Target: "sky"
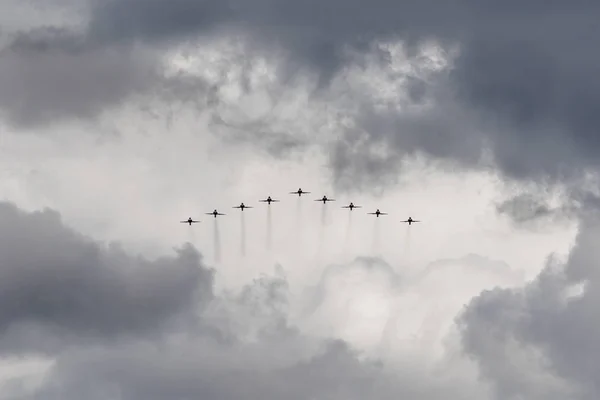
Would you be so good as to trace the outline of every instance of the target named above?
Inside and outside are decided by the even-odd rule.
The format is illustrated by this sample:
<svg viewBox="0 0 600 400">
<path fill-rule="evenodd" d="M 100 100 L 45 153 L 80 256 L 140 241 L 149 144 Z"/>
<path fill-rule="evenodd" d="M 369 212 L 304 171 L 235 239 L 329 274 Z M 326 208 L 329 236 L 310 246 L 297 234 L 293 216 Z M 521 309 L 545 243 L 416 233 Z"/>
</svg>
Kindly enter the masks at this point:
<svg viewBox="0 0 600 400">
<path fill-rule="evenodd" d="M 600 92 L 597 76 L 600 3 L 592 1 L 433 1 L 159 0 L 3 0 L 0 9 L 0 400 L 299 399 L 529 400 L 553 399 L 596 400 L 600 395 L 597 309 L 600 304 L 597 242 L 600 237 L 598 173 Z M 270 205 L 258 201 L 268 196 L 281 201 Z M 190 217 L 201 221 L 191 226 L 179 222 Z M 410 216 L 420 222 L 409 226 L 401 222 Z M 324 195 L 336 201 L 323 204 L 315 201 Z M 351 202 L 362 207 L 350 211 L 341 207 Z M 300 196 L 289 194 L 299 188 L 311 193 Z M 214 208 L 227 215 L 212 218 Z M 253 209 L 234 209 L 242 202 Z M 367 212 L 386 212 L 378 218 Z"/>
</svg>

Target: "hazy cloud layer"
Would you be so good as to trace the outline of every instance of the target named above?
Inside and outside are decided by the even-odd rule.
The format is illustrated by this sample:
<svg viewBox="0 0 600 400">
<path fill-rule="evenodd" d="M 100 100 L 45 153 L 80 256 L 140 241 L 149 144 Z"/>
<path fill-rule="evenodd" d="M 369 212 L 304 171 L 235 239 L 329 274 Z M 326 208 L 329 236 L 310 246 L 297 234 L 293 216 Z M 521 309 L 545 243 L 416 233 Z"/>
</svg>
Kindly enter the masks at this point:
<svg viewBox="0 0 600 400">
<path fill-rule="evenodd" d="M 57 352 L 64 346 L 74 345 L 82 341 L 111 340 L 126 337 L 153 335 L 173 322 L 192 321 L 197 308 L 212 298 L 212 272 L 203 265 L 200 254 L 192 247 L 183 247 L 175 257 L 166 257 L 152 261 L 127 254 L 115 244 L 108 247 L 82 236 L 63 225 L 59 215 L 53 211 L 26 213 L 7 203 L 0 203 L 0 352 Z"/>
</svg>

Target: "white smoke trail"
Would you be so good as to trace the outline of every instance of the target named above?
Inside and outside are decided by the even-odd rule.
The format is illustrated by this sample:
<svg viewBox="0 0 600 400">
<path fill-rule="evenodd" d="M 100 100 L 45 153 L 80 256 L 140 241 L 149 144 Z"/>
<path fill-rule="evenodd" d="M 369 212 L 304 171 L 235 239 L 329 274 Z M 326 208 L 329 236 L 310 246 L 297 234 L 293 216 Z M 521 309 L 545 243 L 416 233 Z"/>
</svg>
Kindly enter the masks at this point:
<svg viewBox="0 0 600 400">
<path fill-rule="evenodd" d="M 243 211 L 242 210 L 240 217 L 240 249 L 241 255 L 243 258 L 246 254 L 246 234 L 245 219 L 245 215 Z"/>
<path fill-rule="evenodd" d="M 409 267 L 411 262 L 411 226 L 408 224 L 406 224 L 406 229 L 405 238 L 404 249 L 406 262 L 406 266 Z"/>
<path fill-rule="evenodd" d="M 215 262 L 219 263 L 221 260 L 221 241 L 218 223 L 217 218 L 214 218 L 214 225 L 213 223 L 214 231 L 214 252 Z"/>
<path fill-rule="evenodd" d="M 372 249 L 373 256 L 375 256 L 379 255 L 380 249 L 380 222 L 378 217 L 376 217 L 375 219 L 374 217 L 374 222 Z"/>
<path fill-rule="evenodd" d="M 271 250 L 272 246 L 272 220 L 271 207 L 269 204 L 267 207 L 267 225 L 266 242 L 266 246 L 267 250 Z"/>
<path fill-rule="evenodd" d="M 348 247 L 350 243 L 350 236 L 352 229 L 352 222 L 353 220 L 352 215 L 352 211 L 348 211 L 348 219 L 346 232 L 344 242 L 343 250 L 344 252 L 348 251 Z"/>
</svg>

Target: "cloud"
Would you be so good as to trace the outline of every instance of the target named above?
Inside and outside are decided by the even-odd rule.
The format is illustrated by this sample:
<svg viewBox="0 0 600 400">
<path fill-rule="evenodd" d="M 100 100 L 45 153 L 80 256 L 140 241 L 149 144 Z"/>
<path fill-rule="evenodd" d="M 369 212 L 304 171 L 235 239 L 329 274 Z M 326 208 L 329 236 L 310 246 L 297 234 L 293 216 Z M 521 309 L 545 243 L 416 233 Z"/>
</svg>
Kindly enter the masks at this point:
<svg viewBox="0 0 600 400">
<path fill-rule="evenodd" d="M 207 42 L 226 36 L 238 36 L 245 43 L 244 58 L 267 55 L 278 64 L 277 79 L 290 88 L 297 82 L 289 77 L 315 73 L 322 87 L 312 94 L 314 101 L 326 99 L 327 105 L 353 104 L 347 115 L 355 122 L 345 127 L 339 119 L 330 132 L 331 166 L 340 189 L 377 187 L 395 180 L 404 157 L 419 153 L 468 168 L 495 165 L 510 178 L 539 180 L 550 177 L 553 182 L 569 181 L 586 169 L 598 166 L 594 127 L 598 125 L 600 91 L 594 75 L 600 64 L 595 47 L 600 30 L 596 22 L 600 9 L 596 3 L 583 0 L 565 3 L 531 1 L 526 4 L 512 1 L 499 5 L 488 2 L 464 1 L 435 2 L 378 0 L 366 6 L 359 2 L 319 1 L 248 1 L 178 0 L 174 2 L 128 0 L 122 1 L 91 1 L 86 23 L 78 34 L 85 47 L 77 56 L 65 53 L 59 40 L 44 50 L 38 49 L 27 56 L 9 49 L 0 59 L 0 92 L 11 94 L 0 104 L 14 121 L 45 121 L 50 117 L 89 116 L 139 93 L 154 95 L 153 89 L 166 83 L 160 78 L 165 50 L 203 38 Z M 388 73 L 387 87 L 400 84 L 410 104 L 431 103 L 422 112 L 379 106 L 382 91 L 375 95 L 357 90 L 348 98 L 331 86 L 352 67 L 362 66 L 373 54 L 382 70 Z M 443 72 L 423 79 L 423 69 L 433 61 L 422 56 L 422 46 L 432 40 L 443 46 L 451 63 Z M 390 49 L 380 44 L 402 40 L 416 71 L 399 73 Z M 298 147 L 298 140 L 284 133 L 278 145 L 262 126 L 256 140 L 264 139 L 273 153 L 289 151 L 289 146 Z M 199 85 L 199 98 L 207 95 L 205 86 Z M 66 89 L 64 82 L 77 82 Z"/>
<path fill-rule="evenodd" d="M 203 265 L 201 256 L 188 245 L 175 254 L 152 261 L 130 255 L 116 246 L 104 246 L 64 226 L 58 213 L 49 210 L 27 213 L 6 202 L 0 206 L 0 221 L 6 229 L 0 231 L 0 299 L 3 306 L 0 310 L 0 348 L 3 356 L 43 355 L 52 361 L 38 378 L 23 372 L 3 386 L 3 396 L 73 399 L 85 394 L 91 399 L 115 396 L 129 400 L 171 397 L 240 398 L 357 398 L 393 399 L 400 395 L 435 400 L 445 398 L 451 393 L 460 400 L 485 393 L 485 389 L 469 379 L 469 370 L 461 364 L 450 369 L 443 365 L 434 378 L 405 360 L 396 365 L 390 360 L 381 361 L 332 335 L 312 335 L 303 328 L 302 321 L 292 321 L 294 296 L 290 290 L 288 279 L 280 268 L 275 275 L 263 275 L 237 292 L 213 293 L 213 272 Z M 377 296 L 378 286 L 389 294 L 400 287 L 385 280 L 395 274 L 382 260 L 360 258 L 347 267 L 354 273 L 348 275 L 340 265 L 325 272 L 321 287 L 322 305 L 319 315 L 335 301 L 337 288 L 344 287 L 346 296 L 353 294 L 367 300 L 386 301 L 386 296 Z M 356 316 L 369 310 L 363 307 Z"/>
<path fill-rule="evenodd" d="M 285 397 L 295 399 L 318 398 L 325 397 L 334 399 L 357 398 L 393 399 L 401 396 L 431 400 L 448 398 L 449 393 L 458 400 L 484 394 L 485 390 L 473 382 L 463 381 L 468 374 L 455 366 L 453 370 L 443 367 L 436 376 L 430 376 L 407 360 L 399 364 L 373 359 L 341 340 L 310 335 L 300 329 L 289 329 L 289 312 L 284 306 L 291 297 L 285 277 L 280 275 L 264 276 L 245 286 L 238 294 L 214 299 L 215 307 L 202 313 L 203 323 L 220 327 L 222 335 L 218 336 L 183 330 L 166 334 L 159 342 L 143 339 L 119 343 L 109 346 L 92 346 L 70 350 L 62 354 L 33 398 L 64 399 L 78 398 L 84 393 L 91 399 L 113 396 L 129 400 L 173 397 L 234 398 L 265 399 Z M 357 260 L 355 264 L 368 277 L 379 280 L 385 268 L 380 261 Z M 225 337 L 225 331 L 230 333 L 230 340 L 214 340 L 219 337 Z M 335 295 L 333 287 L 327 295 Z"/>
<path fill-rule="evenodd" d="M 4 110 L 8 120 L 21 126 L 29 127 L 67 120 L 84 120 L 96 117 L 105 110 L 120 104 L 134 94 L 146 93 L 152 87 L 160 86 L 161 76 L 157 66 L 156 54 L 145 49 L 134 50 L 130 48 L 90 46 L 78 33 L 56 28 L 45 28 L 15 35 L 9 46 L 0 51 L 0 108 Z"/>
<path fill-rule="evenodd" d="M 519 289 L 497 289 L 484 292 L 471 303 L 461 318 L 463 328 L 465 349 L 477 360 L 484 376 L 494 383 L 501 398 L 509 398 L 517 393 L 532 399 L 559 398 L 595 399 L 600 393 L 598 385 L 597 365 L 600 359 L 597 349 L 598 326 L 594 313 L 598 305 L 598 284 L 597 261 L 599 256 L 596 244 L 600 234 L 597 218 L 589 215 L 578 235 L 576 245 L 564 264 L 556 260 L 550 260 L 547 266 L 534 281 Z"/>
<path fill-rule="evenodd" d="M 64 226 L 58 213 L 49 210 L 27 214 L 9 203 L 1 203 L 0 208 L 0 297 L 0 351 L 5 354 L 47 352 L 53 354 L 68 346 L 91 342 L 150 335 L 179 323 L 193 321 L 195 310 L 212 298 L 212 271 L 203 265 L 201 255 L 190 246 L 184 246 L 175 257 L 164 257 L 153 261 L 127 254 L 116 243 L 107 247 L 81 235 Z"/>
</svg>

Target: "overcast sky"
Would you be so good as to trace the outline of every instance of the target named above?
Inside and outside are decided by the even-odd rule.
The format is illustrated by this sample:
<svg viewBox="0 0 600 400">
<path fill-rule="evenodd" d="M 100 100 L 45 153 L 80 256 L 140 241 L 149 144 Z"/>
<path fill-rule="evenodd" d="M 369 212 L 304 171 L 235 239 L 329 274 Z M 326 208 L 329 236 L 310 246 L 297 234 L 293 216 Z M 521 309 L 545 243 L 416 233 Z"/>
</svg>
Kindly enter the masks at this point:
<svg viewBox="0 0 600 400">
<path fill-rule="evenodd" d="M 564 400 L 600 399 L 597 259 L 600 234 L 598 177 L 600 108 L 599 1 L 555 1 L 271 0 L 3 0 L 0 9 L 0 399 L 80 400 L 257 399 Z M 269 206 L 257 201 L 269 196 L 282 201 Z M 179 222 L 190 217 L 202 221 L 190 227 Z M 325 195 L 336 200 L 325 205 L 314 200 Z M 400 222 L 410 216 L 422 222 L 409 226 Z M 299 188 L 312 193 L 299 197 L 288 193 Z M 378 209 L 389 214 L 377 218 L 367 213 Z M 362 207 L 349 211 L 340 207 L 351 202 Z M 242 202 L 253 207 L 244 211 L 232 208 Z M 207 214 L 214 209 L 226 214 L 216 219 Z"/>
</svg>

